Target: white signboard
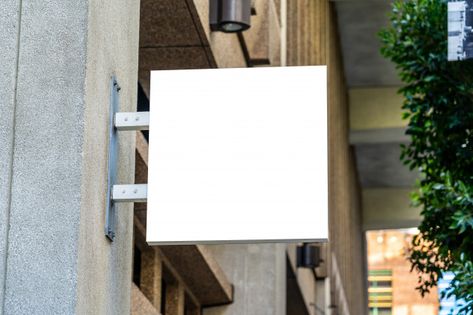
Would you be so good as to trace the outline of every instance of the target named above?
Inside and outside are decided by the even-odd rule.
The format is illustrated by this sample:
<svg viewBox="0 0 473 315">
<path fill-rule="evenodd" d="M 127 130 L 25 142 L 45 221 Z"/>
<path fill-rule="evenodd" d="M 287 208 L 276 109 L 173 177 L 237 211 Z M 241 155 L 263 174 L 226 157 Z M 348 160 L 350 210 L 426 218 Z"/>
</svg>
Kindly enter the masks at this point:
<svg viewBox="0 0 473 315">
<path fill-rule="evenodd" d="M 325 66 L 300 67 L 151 71 L 151 78 L 147 232 L 147 242 L 152 245 L 163 244 L 223 243 L 271 241 L 276 242 L 320 241 L 328 239 L 328 177 L 327 154 L 327 75 Z"/>
</svg>

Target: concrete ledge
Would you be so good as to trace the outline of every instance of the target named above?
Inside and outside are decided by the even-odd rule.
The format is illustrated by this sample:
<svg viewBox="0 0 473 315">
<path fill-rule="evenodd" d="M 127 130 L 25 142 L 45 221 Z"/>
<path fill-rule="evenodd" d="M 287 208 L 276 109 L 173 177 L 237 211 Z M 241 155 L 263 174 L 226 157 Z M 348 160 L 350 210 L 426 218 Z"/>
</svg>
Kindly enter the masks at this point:
<svg viewBox="0 0 473 315">
<path fill-rule="evenodd" d="M 182 278 L 186 284 L 203 306 L 209 306 L 227 304 L 232 302 L 233 294 L 233 289 L 231 284 L 210 252 L 203 245 L 187 245 L 185 246 L 161 246 L 160 250 L 169 261 Z"/>
<path fill-rule="evenodd" d="M 131 298 L 131 315 L 161 315 L 151 303 L 144 295 L 136 285 L 132 283 Z"/>
<path fill-rule="evenodd" d="M 354 130 L 372 129 L 389 128 L 401 128 L 406 126 L 407 121 L 402 119 L 402 105 L 404 101 L 403 96 L 398 93 L 400 86 L 394 87 L 357 88 L 352 88 L 348 90 L 350 109 L 350 127 Z"/>
<path fill-rule="evenodd" d="M 363 222 L 362 226 L 364 230 L 395 229 L 417 227 L 421 221 L 420 213 L 421 209 L 412 207 L 409 195 L 414 188 L 371 188 L 369 189 L 363 189 L 362 193 L 363 215 Z"/>
<path fill-rule="evenodd" d="M 362 187 L 367 188 L 409 188 L 414 186 L 416 181 L 421 176 L 417 170 L 411 170 L 402 162 L 400 158 L 402 150 L 399 143 L 376 143 L 372 144 L 359 144 L 355 146 L 356 161 L 359 177 L 359 181 Z"/>
<path fill-rule="evenodd" d="M 172 267 L 195 297 L 202 306 L 210 306 L 228 304 L 232 302 L 233 298 L 233 287 L 220 267 L 218 263 L 208 249 L 203 245 L 187 245 L 185 246 L 158 246 L 160 252 L 165 256 L 166 260 Z M 145 242 L 145 229 L 144 225 L 139 218 L 135 215 L 135 236 L 137 245 L 143 252 L 148 246 Z"/>
<path fill-rule="evenodd" d="M 351 130 L 349 136 L 349 141 L 351 145 L 364 144 L 390 143 L 408 143 L 410 140 L 409 136 L 405 134 L 407 128 L 381 128 L 377 129 L 371 129 L 355 130 Z"/>
</svg>

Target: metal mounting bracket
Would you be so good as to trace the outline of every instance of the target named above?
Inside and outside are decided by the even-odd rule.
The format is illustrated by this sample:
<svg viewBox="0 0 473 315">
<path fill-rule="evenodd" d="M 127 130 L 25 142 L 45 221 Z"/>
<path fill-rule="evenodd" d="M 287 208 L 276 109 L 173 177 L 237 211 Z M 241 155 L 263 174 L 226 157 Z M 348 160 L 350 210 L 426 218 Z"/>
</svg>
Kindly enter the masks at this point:
<svg viewBox="0 0 473 315">
<path fill-rule="evenodd" d="M 147 184 L 117 185 L 118 157 L 119 150 L 118 139 L 118 131 L 137 130 L 149 130 L 149 112 L 118 112 L 119 108 L 119 94 L 120 88 L 115 77 L 112 76 L 110 86 L 110 106 L 109 129 L 108 167 L 107 190 L 105 225 L 105 235 L 112 242 L 115 236 L 116 202 L 146 202 L 147 198 Z"/>
<path fill-rule="evenodd" d="M 147 202 L 147 184 L 134 184 L 132 185 L 113 185 L 112 192 L 112 200 L 114 203 L 121 202 Z"/>
<path fill-rule="evenodd" d="M 149 130 L 149 112 L 117 112 L 114 119 L 115 127 L 118 131 L 135 130 Z"/>
</svg>

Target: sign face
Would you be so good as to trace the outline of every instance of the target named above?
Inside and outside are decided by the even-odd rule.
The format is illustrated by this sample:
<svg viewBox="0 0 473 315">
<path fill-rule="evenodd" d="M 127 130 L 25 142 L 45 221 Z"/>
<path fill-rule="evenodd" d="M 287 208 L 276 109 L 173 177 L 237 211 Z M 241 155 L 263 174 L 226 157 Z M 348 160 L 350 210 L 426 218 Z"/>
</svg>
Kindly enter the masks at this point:
<svg viewBox="0 0 473 315">
<path fill-rule="evenodd" d="M 328 239 L 327 99 L 326 66 L 298 67 L 151 71 L 151 78 L 147 229 L 147 242 L 152 245 L 173 244 L 319 241 Z"/>
</svg>

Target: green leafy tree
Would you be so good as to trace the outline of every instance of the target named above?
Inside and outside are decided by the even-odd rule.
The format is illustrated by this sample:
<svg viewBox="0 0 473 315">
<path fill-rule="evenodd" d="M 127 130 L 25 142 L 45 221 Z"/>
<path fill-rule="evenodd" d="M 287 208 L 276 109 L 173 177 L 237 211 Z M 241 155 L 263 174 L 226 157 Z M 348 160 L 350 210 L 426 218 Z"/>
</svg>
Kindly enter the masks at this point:
<svg viewBox="0 0 473 315">
<path fill-rule="evenodd" d="M 381 53 L 395 63 L 404 85 L 400 90 L 405 99 L 403 106 L 404 118 L 408 120 L 407 133 L 411 140 L 410 144 L 404 146 L 401 158 L 408 167 L 420 170 L 421 178 L 418 182 L 418 189 L 412 196 L 414 204 L 421 207 L 423 220 L 419 227 L 420 232 L 413 240 L 409 256 L 412 268 L 419 273 L 419 284 L 418 289 L 423 295 L 435 286 L 445 270 L 454 272 L 455 278 L 446 294 L 466 301 L 461 310 L 461 314 L 473 314 L 473 61 L 447 62 L 447 3 L 443 0 L 397 0 L 393 5 L 390 17 L 390 26 L 381 32 L 382 48 Z"/>
</svg>

